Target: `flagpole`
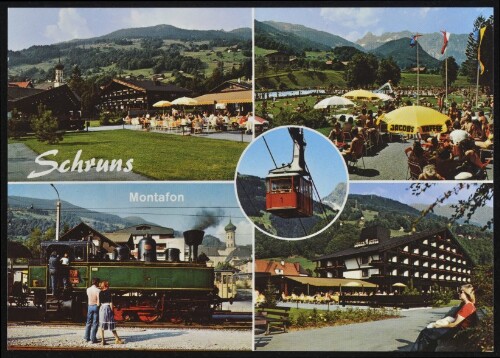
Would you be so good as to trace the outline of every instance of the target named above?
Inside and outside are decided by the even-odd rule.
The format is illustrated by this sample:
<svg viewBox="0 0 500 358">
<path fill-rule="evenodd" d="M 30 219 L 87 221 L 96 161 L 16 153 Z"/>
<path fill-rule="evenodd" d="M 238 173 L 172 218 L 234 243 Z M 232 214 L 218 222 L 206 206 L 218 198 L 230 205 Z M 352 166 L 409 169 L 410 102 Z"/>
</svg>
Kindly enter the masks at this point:
<svg viewBox="0 0 500 358">
<path fill-rule="evenodd" d="M 479 84 L 479 73 L 480 75 L 479 70 L 480 72 L 479 59 L 478 62 L 477 71 L 477 75 L 476 92 L 476 103 L 475 105 L 477 109 L 478 104 L 478 100 Z"/>
<path fill-rule="evenodd" d="M 419 105 L 419 59 L 418 42 L 417 38 L 415 39 L 417 50 L 416 49 L 417 59 L 417 105 Z"/>
<path fill-rule="evenodd" d="M 446 91 L 446 103 L 448 103 L 448 69 L 447 62 L 448 58 L 446 55 L 445 62 L 445 66 L 446 78 L 445 83 L 446 83 L 445 87 Z"/>
</svg>

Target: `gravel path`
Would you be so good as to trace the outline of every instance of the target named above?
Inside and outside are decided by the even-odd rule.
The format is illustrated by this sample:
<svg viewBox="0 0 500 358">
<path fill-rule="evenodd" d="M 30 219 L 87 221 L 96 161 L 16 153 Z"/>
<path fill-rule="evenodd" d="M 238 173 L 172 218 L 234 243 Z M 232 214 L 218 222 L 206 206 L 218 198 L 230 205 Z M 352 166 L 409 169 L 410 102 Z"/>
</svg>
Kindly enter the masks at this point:
<svg viewBox="0 0 500 358">
<path fill-rule="evenodd" d="M 88 343 L 83 340 L 84 329 L 83 325 L 67 326 L 48 326 L 7 324 L 7 349 L 28 349 L 32 347 L 44 347 L 52 349 L 89 350 L 99 349 L 112 350 L 202 350 L 219 351 L 223 350 L 240 351 L 252 349 L 252 331 L 193 329 L 164 329 L 124 328 L 117 327 L 117 332 L 126 344 L 116 345 L 110 331 L 105 332 L 106 345 Z"/>
</svg>

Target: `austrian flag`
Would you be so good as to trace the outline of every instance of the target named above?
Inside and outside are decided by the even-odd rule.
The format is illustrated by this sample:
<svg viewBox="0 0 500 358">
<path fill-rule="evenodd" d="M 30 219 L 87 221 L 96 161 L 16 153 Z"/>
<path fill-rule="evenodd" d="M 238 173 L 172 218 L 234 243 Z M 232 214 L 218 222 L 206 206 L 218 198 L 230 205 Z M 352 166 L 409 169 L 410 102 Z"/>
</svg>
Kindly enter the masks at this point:
<svg viewBox="0 0 500 358">
<path fill-rule="evenodd" d="M 441 54 L 444 54 L 446 50 L 450 36 L 450 33 L 445 31 L 441 31 L 443 34 L 443 45 L 441 50 Z"/>
</svg>

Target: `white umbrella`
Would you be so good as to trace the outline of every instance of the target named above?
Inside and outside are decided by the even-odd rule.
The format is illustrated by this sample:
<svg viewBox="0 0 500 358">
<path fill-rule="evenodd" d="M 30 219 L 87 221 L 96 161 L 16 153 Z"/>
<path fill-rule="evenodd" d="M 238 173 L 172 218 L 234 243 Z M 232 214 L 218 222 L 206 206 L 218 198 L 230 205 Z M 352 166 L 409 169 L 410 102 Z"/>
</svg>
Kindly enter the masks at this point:
<svg viewBox="0 0 500 358">
<path fill-rule="evenodd" d="M 171 103 L 175 105 L 182 105 L 193 106 L 198 104 L 198 101 L 192 98 L 186 97 L 181 97 L 172 101 Z"/>
<path fill-rule="evenodd" d="M 386 101 L 391 101 L 395 99 L 389 95 L 388 95 L 384 93 L 377 93 L 377 96 L 381 99 L 379 100 Z"/>
<path fill-rule="evenodd" d="M 392 285 L 394 287 L 406 287 L 408 286 L 402 283 L 399 282 Z"/>
<path fill-rule="evenodd" d="M 342 106 L 348 106 L 352 105 L 352 106 L 356 105 L 353 102 L 346 98 L 337 96 L 333 96 L 324 99 L 314 105 L 313 109 L 322 109 L 327 108 L 331 106 L 335 107 Z"/>
</svg>

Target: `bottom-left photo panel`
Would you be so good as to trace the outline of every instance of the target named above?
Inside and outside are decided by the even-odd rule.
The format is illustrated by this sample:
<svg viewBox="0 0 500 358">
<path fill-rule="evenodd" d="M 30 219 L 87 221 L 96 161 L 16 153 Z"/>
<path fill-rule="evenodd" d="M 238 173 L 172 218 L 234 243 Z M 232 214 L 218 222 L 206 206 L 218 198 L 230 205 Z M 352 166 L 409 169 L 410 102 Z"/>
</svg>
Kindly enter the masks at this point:
<svg viewBox="0 0 500 358">
<path fill-rule="evenodd" d="M 252 351 L 253 227 L 246 219 L 237 202 L 233 183 L 197 183 L 17 183 L 8 185 L 8 238 L 7 267 L 8 273 L 7 350 L 104 350 Z"/>
</svg>

